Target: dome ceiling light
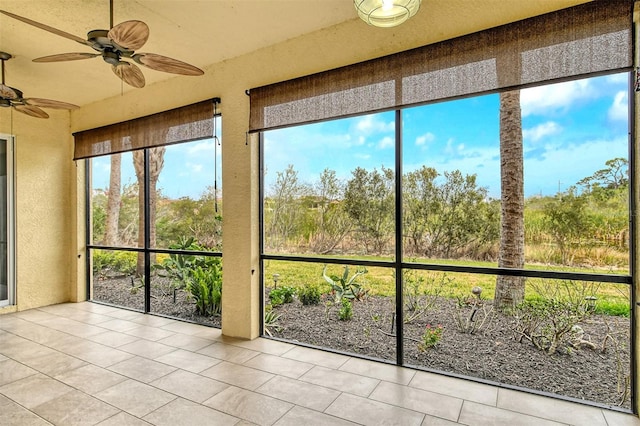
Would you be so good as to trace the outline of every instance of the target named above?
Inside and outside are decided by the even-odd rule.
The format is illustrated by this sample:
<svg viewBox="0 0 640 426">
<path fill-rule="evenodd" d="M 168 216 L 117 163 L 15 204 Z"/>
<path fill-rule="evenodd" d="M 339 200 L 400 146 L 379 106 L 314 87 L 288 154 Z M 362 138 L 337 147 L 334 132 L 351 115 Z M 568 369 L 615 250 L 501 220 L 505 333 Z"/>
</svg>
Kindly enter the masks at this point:
<svg viewBox="0 0 640 426">
<path fill-rule="evenodd" d="M 419 9 L 422 0 L 354 0 L 354 5 L 360 18 L 368 24 L 378 27 L 393 27 L 401 24 L 416 14 Z"/>
</svg>

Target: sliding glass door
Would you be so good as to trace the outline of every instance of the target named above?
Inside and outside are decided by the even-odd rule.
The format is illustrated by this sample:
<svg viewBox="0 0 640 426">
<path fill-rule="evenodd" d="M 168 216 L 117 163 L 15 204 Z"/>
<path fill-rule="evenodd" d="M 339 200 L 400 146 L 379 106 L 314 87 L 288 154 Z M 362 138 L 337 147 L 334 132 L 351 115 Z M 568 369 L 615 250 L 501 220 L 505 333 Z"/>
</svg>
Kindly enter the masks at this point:
<svg viewBox="0 0 640 426">
<path fill-rule="evenodd" d="M 14 235 L 13 230 L 13 149 L 12 138 L 7 135 L 0 135 L 0 307 L 10 305 L 15 303 L 14 291 L 13 244 Z"/>
</svg>

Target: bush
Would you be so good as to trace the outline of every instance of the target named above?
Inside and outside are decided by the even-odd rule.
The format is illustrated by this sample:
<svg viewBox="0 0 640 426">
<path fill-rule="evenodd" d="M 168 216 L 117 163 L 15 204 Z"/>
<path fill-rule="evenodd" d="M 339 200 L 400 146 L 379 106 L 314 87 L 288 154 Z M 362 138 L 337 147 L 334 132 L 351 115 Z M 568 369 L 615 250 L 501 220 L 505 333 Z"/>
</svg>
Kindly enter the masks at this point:
<svg viewBox="0 0 640 426">
<path fill-rule="evenodd" d="M 186 289 L 195 300 L 196 308 L 196 312 L 201 315 L 211 316 L 221 314 L 222 273 L 222 269 L 219 263 L 217 265 L 213 265 L 206 269 L 198 267 L 191 272 L 186 281 Z"/>
<path fill-rule="evenodd" d="M 338 313 L 339 319 L 343 321 L 351 320 L 353 316 L 352 302 L 348 299 L 346 298 L 342 298 L 341 301 L 341 305 L 340 309 Z"/>
<path fill-rule="evenodd" d="M 130 251 L 119 251 L 94 249 L 92 253 L 93 269 L 94 273 L 100 274 L 104 274 L 107 270 L 124 275 L 131 275 L 135 273 L 137 261 L 137 253 Z"/>
<path fill-rule="evenodd" d="M 296 292 L 295 288 L 286 286 L 273 289 L 269 292 L 269 297 L 272 306 L 276 306 L 280 305 L 284 303 L 291 303 Z"/>
<path fill-rule="evenodd" d="M 303 305 L 319 305 L 321 298 L 321 291 L 317 286 L 313 285 L 304 285 L 298 292 L 298 296 L 300 300 Z"/>
</svg>

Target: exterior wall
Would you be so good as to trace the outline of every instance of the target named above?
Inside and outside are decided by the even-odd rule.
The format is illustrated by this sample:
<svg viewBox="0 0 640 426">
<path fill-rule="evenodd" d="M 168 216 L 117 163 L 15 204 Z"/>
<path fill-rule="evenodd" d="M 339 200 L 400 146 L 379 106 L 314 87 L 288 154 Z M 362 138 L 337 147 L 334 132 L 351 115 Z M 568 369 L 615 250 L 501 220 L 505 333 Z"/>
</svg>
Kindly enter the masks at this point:
<svg viewBox="0 0 640 426">
<path fill-rule="evenodd" d="M 72 289 L 75 284 L 70 272 L 70 252 L 76 247 L 76 241 L 71 238 L 76 229 L 72 214 L 75 209 L 75 201 L 70 198 L 71 181 L 76 172 L 72 157 L 72 139 L 69 128 L 69 111 L 49 111 L 50 119 L 33 118 L 3 107 L 0 111 L 0 133 L 15 135 L 15 189 L 16 245 L 16 306 L 3 309 L 0 313 L 26 309 L 69 301 Z"/>
</svg>

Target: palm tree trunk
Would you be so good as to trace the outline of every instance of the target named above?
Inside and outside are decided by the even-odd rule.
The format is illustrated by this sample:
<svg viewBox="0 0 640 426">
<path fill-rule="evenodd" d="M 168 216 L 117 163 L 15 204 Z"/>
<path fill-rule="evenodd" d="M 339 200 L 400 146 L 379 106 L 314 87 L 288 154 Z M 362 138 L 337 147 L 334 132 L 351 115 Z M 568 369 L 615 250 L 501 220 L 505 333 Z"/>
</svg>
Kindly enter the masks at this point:
<svg viewBox="0 0 640 426">
<path fill-rule="evenodd" d="M 107 205 L 104 244 L 108 246 L 114 246 L 118 245 L 119 216 L 121 197 L 121 154 L 112 154 L 111 159 L 110 178 Z"/>
<path fill-rule="evenodd" d="M 501 92 L 500 99 L 500 147 L 501 169 L 501 231 L 498 266 L 502 268 L 522 268 L 524 264 L 524 192 L 522 130 L 522 126 L 519 91 Z M 514 307 L 524 300 L 525 281 L 524 277 L 498 276 L 496 284 L 494 303 L 497 309 L 504 310 Z"/>
</svg>

